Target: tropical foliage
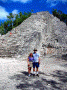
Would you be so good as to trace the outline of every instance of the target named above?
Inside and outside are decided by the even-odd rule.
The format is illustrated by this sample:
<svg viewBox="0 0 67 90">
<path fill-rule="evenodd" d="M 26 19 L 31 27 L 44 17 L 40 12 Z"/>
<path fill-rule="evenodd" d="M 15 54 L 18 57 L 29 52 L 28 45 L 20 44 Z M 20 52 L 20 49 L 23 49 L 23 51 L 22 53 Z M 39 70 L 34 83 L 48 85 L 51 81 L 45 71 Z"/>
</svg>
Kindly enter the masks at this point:
<svg viewBox="0 0 67 90">
<path fill-rule="evenodd" d="M 8 17 L 7 15 L 7 19 L 6 22 L 5 20 L 3 24 L 1 21 L 0 30 L 0 34 L 2 35 L 6 34 L 6 33 L 20 24 L 26 19 L 31 16 L 31 12 L 26 13 L 25 11 L 23 15 L 21 11 L 19 14 L 14 14 L 10 13 Z"/>
<path fill-rule="evenodd" d="M 62 21 L 66 23 L 67 26 L 67 14 L 64 14 L 62 11 L 58 10 L 58 11 L 55 9 L 54 8 L 52 12 L 53 14 L 53 15 L 60 19 Z"/>
</svg>

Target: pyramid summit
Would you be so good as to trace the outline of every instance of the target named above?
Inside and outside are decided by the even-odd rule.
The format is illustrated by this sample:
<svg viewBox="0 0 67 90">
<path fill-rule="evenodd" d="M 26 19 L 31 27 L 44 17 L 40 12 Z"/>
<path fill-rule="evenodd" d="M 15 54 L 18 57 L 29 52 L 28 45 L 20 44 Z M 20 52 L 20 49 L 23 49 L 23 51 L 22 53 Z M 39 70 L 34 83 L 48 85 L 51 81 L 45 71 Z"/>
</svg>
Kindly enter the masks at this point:
<svg viewBox="0 0 67 90">
<path fill-rule="evenodd" d="M 14 28 L 5 35 L 0 36 L 0 57 L 24 57 L 28 56 L 29 53 L 34 51 L 33 50 L 34 48 L 38 48 L 37 49 L 42 57 L 43 55 L 44 57 L 45 52 L 46 54 L 46 49 L 50 48 L 49 49 L 51 53 L 49 54 L 51 55 L 58 55 L 62 56 L 63 54 L 67 54 L 67 27 L 65 23 L 61 21 L 56 17 L 55 17 L 47 11 L 45 12 L 38 12 L 34 14 L 34 13 L 27 19 L 20 24 L 20 25 L 15 28 Z"/>
</svg>

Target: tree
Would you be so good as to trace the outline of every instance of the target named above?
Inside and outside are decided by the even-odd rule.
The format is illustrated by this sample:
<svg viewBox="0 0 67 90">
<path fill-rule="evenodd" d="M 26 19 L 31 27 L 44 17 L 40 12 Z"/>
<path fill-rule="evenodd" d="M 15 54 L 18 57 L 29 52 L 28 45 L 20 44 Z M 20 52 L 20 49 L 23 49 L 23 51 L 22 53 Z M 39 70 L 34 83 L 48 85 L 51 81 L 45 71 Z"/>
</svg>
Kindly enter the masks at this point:
<svg viewBox="0 0 67 90">
<path fill-rule="evenodd" d="M 66 23 L 67 26 L 67 14 L 62 13 L 62 11 L 58 10 L 58 11 L 55 9 L 54 8 L 52 12 L 53 14 L 53 15 L 60 19 L 62 21 Z"/>
<path fill-rule="evenodd" d="M 4 26 L 2 22 L 1 21 L 0 32 L 2 36 L 4 33 Z"/>
<path fill-rule="evenodd" d="M 31 16 L 31 12 L 28 12 L 27 16 L 30 17 Z"/>
<path fill-rule="evenodd" d="M 8 22 L 5 21 L 4 24 L 4 31 L 6 34 L 8 26 Z"/>
<path fill-rule="evenodd" d="M 19 13 L 19 18 L 22 18 L 22 12 Z"/>
<path fill-rule="evenodd" d="M 52 12 L 55 17 L 57 13 L 57 12 L 56 8 L 55 10 L 54 8 Z"/>
<path fill-rule="evenodd" d="M 14 16 L 11 12 L 8 17 L 7 15 L 7 17 L 12 23 L 12 28 L 13 26 L 13 22 Z"/>
<path fill-rule="evenodd" d="M 19 16 L 20 15 L 16 14 L 15 20 L 19 18 Z"/>
<path fill-rule="evenodd" d="M 31 10 L 31 13 L 35 11 L 33 10 Z"/>
<path fill-rule="evenodd" d="M 12 13 L 8 14 L 10 15 L 6 17 L 9 18 L 3 23 L 0 25 L 0 32 L 1 34 L 5 34 L 12 29 L 20 24 L 31 15 L 31 12 L 26 13 L 25 11 L 23 15 L 21 11 L 19 14 L 15 14 L 13 15 Z"/>
</svg>

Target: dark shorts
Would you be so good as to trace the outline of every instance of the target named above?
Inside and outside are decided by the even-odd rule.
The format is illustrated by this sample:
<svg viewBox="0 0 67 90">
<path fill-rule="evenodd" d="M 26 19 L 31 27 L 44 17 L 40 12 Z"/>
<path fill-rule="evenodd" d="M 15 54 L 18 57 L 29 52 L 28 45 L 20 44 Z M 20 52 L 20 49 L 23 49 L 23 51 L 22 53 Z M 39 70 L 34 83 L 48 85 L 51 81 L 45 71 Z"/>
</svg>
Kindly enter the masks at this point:
<svg viewBox="0 0 67 90">
<path fill-rule="evenodd" d="M 37 67 L 38 69 L 39 65 L 39 62 L 33 62 L 33 68 Z"/>
</svg>

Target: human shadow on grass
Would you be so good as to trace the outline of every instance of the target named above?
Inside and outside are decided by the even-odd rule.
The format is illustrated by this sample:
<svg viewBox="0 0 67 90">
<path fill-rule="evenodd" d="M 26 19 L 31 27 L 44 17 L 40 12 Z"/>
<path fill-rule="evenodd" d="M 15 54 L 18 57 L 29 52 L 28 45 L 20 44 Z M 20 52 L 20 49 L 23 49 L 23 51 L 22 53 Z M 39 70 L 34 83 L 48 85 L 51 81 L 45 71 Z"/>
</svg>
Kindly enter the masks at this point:
<svg viewBox="0 0 67 90">
<path fill-rule="evenodd" d="M 59 84 L 56 80 L 50 79 L 52 80 L 47 80 L 46 78 L 42 77 L 28 77 L 28 72 L 24 71 L 22 72 L 20 73 L 22 74 L 17 74 L 13 76 L 10 77 L 10 79 L 14 79 L 18 81 L 19 79 L 20 81 L 21 82 L 17 85 L 16 86 L 17 89 L 26 90 L 28 90 L 32 88 L 33 90 L 37 89 L 38 90 L 51 90 L 49 89 L 54 90 L 54 89 L 61 90 L 62 88 L 62 86 L 65 85 L 61 83 L 63 82 L 66 83 L 67 79 L 66 81 L 66 77 L 67 73 L 62 71 L 56 71 L 52 73 L 54 74 L 51 74 L 51 76 L 59 78 L 60 82 L 61 81 Z M 45 76 L 45 75 L 48 76 L 48 75 L 42 72 L 38 73 L 41 75 L 41 74 Z M 61 73 L 62 72 L 64 73 Z"/>
</svg>

